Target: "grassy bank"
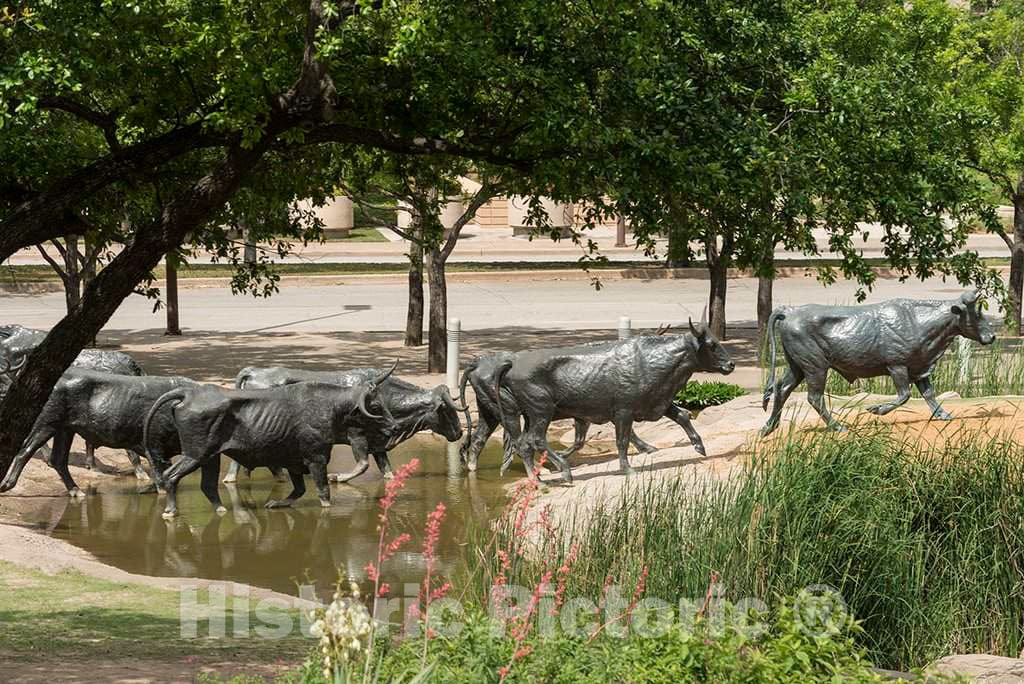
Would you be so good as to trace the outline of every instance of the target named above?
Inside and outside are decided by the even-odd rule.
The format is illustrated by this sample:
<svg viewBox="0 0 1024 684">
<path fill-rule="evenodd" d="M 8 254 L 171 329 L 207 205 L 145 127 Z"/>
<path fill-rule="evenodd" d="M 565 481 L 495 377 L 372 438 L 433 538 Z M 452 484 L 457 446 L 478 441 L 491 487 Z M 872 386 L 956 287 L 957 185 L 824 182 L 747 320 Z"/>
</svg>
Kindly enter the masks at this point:
<svg viewBox="0 0 1024 684">
<path fill-rule="evenodd" d="M 714 576 L 727 598 L 756 597 L 768 603 L 814 584 L 835 586 L 864 629 L 857 639 L 877 665 L 905 671 L 950 653 L 981 652 L 1015 656 L 1021 651 L 1024 608 L 1024 447 L 1010 440 L 971 438 L 933 451 L 926 445 L 896 442 L 885 432 L 845 436 L 819 433 L 782 442 L 775 451 L 758 454 L 742 476 L 727 483 L 697 484 L 678 481 L 664 488 L 636 488 L 617 503 L 598 507 L 575 537 L 580 546 L 572 577 L 572 592 L 594 596 L 609 575 L 626 584 L 635 583 L 646 565 L 648 595 L 667 597 L 702 597 Z"/>
<path fill-rule="evenodd" d="M 180 617 L 181 596 L 179 592 L 102 580 L 71 571 L 49 574 L 0 561 L 0 625 L 0 662 L 44 659 L 52 663 L 56 658 L 73 665 L 80 659 L 106 658 L 111 659 L 165 660 L 188 657 L 228 659 L 240 662 L 300 661 L 310 647 L 310 641 L 296 633 L 273 641 L 241 635 L 233 629 L 238 611 L 229 599 L 225 612 L 226 638 L 211 638 L 208 623 L 200 620 L 196 633 L 198 638 L 182 638 Z M 251 615 L 245 618 L 253 627 L 261 623 Z M 200 591 L 197 600 L 201 605 L 209 597 Z M 294 623 L 298 625 L 297 614 L 288 613 Z"/>
</svg>

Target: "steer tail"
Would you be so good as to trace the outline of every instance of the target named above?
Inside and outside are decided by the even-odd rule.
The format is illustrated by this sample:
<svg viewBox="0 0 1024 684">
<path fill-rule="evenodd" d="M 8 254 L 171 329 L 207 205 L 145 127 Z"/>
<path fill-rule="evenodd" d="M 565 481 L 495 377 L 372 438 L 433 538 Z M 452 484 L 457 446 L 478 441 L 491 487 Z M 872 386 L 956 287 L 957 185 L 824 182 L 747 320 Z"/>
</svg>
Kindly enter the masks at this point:
<svg viewBox="0 0 1024 684">
<path fill-rule="evenodd" d="M 469 380 L 469 374 L 476 369 L 479 363 L 479 357 L 476 357 L 468 364 L 461 377 L 459 393 L 459 401 L 464 410 L 467 425 L 466 432 L 466 436 L 460 448 L 460 453 L 464 461 L 465 460 L 472 439 L 473 425 L 470 410 L 466 400 L 466 387 Z"/>
<path fill-rule="evenodd" d="M 148 412 L 145 419 L 143 427 L 143 445 L 150 462 L 154 464 L 156 463 L 150 449 L 150 426 L 154 417 L 163 404 L 173 401 L 182 402 L 190 391 L 190 388 L 176 388 L 165 393 L 158 398 Z"/>
<path fill-rule="evenodd" d="M 500 393 L 502 381 L 504 377 L 512 367 L 514 362 L 511 360 L 505 360 L 497 370 L 495 375 L 494 386 L 495 397 L 504 434 L 503 442 L 507 445 L 511 443 L 505 414 L 503 408 L 502 398 Z"/>
<path fill-rule="evenodd" d="M 776 360 L 776 345 L 775 328 L 777 321 L 781 320 L 785 318 L 785 314 L 783 308 L 778 308 L 772 312 L 769 318 L 765 329 L 770 341 L 770 351 L 769 355 L 770 369 L 763 396 L 762 405 L 763 410 L 766 411 L 775 391 Z"/>
</svg>

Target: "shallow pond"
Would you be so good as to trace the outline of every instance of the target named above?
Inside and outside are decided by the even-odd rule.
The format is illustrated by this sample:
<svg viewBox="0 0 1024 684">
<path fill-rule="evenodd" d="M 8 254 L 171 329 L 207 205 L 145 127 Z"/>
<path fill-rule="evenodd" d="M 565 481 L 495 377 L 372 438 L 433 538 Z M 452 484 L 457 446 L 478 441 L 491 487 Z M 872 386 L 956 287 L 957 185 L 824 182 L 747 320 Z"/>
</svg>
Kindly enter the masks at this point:
<svg viewBox="0 0 1024 684">
<path fill-rule="evenodd" d="M 179 518 L 169 521 L 163 519 L 164 496 L 137 494 L 135 479 L 119 478 L 90 492 L 84 502 L 55 498 L 52 505 L 64 510 L 40 510 L 34 523 L 111 565 L 139 574 L 233 580 L 296 595 L 299 584 L 315 583 L 318 594 L 328 595 L 339 574 L 365 580 L 365 565 L 376 557 L 379 499 L 384 495 L 384 481 L 372 461 L 368 471 L 350 484 L 332 484 L 332 507 L 322 508 L 310 481 L 307 493 L 290 509 L 267 510 L 262 505 L 270 498 L 283 498 L 291 489 L 290 483 L 278 483 L 267 470 L 257 470 L 249 479 L 242 471 L 237 485 L 220 485 L 221 496 L 229 512 L 218 516 L 199 489 L 199 472 L 184 479 L 178 491 Z M 395 469 L 415 457 L 421 461 L 418 471 L 408 480 L 392 511 L 393 531 L 410 533 L 413 539 L 385 565 L 383 579 L 393 586 L 422 581 L 425 565 L 421 551 L 424 523 L 439 501 L 447 506 L 439 549 L 440 571 L 449 576 L 460 568 L 467 524 L 485 526 L 500 514 L 506 500 L 505 486 L 525 475 L 519 463 L 503 478 L 499 477 L 501 442 L 493 439 L 481 456 L 479 471 L 451 479 L 447 474 L 445 440 L 430 435 L 413 438 L 390 454 Z M 336 447 L 330 470 L 337 473 L 351 469 L 353 462 L 348 447 Z"/>
</svg>

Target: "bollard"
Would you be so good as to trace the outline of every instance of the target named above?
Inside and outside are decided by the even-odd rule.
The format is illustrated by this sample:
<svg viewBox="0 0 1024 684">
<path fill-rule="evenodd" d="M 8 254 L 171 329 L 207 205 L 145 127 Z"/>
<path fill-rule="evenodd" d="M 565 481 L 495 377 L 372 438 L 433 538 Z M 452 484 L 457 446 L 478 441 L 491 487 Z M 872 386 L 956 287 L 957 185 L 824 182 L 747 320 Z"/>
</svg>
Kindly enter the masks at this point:
<svg viewBox="0 0 1024 684">
<path fill-rule="evenodd" d="M 453 318 L 448 321 L 447 334 L 446 382 L 453 396 L 457 396 L 459 381 L 459 362 L 461 327 L 461 319 Z M 447 443 L 447 468 L 449 477 L 461 477 L 461 465 L 460 446 L 459 442 Z"/>
<path fill-rule="evenodd" d="M 631 337 L 631 321 L 629 317 L 624 316 L 619 318 L 618 327 L 618 340 L 624 340 Z"/>
</svg>

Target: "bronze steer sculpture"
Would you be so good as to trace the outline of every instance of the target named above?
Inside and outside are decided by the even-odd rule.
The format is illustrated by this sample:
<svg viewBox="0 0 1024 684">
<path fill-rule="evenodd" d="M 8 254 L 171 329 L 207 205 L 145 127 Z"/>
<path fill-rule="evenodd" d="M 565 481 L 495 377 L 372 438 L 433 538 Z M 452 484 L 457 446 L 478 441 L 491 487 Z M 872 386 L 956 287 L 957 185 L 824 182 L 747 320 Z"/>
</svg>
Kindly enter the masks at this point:
<svg viewBox="0 0 1024 684">
<path fill-rule="evenodd" d="M 808 390 L 807 400 L 832 430 L 844 429 L 830 414 L 824 403 L 824 391 L 828 370 L 833 369 L 850 381 L 889 374 L 898 390 L 896 401 L 869 407 L 871 413 L 883 415 L 903 404 L 911 397 L 910 382 L 914 383 L 938 420 L 948 420 L 952 417 L 938 404 L 929 376 L 954 337 L 962 336 L 988 346 L 996 339 L 991 327 L 978 310 L 978 294 L 969 290 L 952 302 L 897 299 L 863 306 L 830 306 L 811 304 L 794 307 L 781 307 L 772 312 L 768 322 L 772 366 L 763 396 L 763 409 L 774 398 L 772 412 L 761 432 L 764 436 L 777 429 L 783 406 L 794 389 L 806 379 Z M 776 326 L 779 331 L 788 367 L 782 381 L 775 381 Z"/>
<path fill-rule="evenodd" d="M 28 328 L 18 325 L 0 326 L 0 355 L 6 356 L 7 370 L 0 370 L 0 398 L 5 393 L 6 387 L 25 363 L 29 353 L 44 340 L 48 332 Z M 146 374 L 141 366 L 130 356 L 122 352 L 91 349 L 83 349 L 73 362 L 71 367 L 128 376 L 141 376 Z M 147 476 L 141 464 L 140 454 L 127 449 L 126 453 L 138 480 L 145 480 Z M 95 463 L 94 449 L 96 445 L 86 440 L 86 467 L 92 469 Z"/>
<path fill-rule="evenodd" d="M 523 459 L 530 477 L 535 477 L 533 457 L 537 451 L 549 451 L 546 435 L 550 421 L 565 418 L 581 419 L 591 423 L 613 422 L 621 469 L 628 474 L 631 470 L 626 455 L 633 424 L 637 421 L 654 421 L 667 416 L 685 429 L 689 421 L 685 411 L 673 403 L 676 394 L 696 371 L 731 373 L 735 366 L 728 353 L 702 323 L 698 328 L 690 321 L 691 332 L 682 335 L 640 336 L 606 344 L 522 352 L 513 360 L 505 361 L 497 370 L 495 384 L 503 426 L 512 436 L 516 450 Z M 568 462 L 559 462 L 565 482 L 573 481 Z M 522 414 L 524 425 L 520 435 L 517 415 L 509 415 L 514 408 Z"/>
<path fill-rule="evenodd" d="M 460 402 L 466 406 L 466 384 L 473 386 L 477 406 L 478 424 L 474 430 L 470 413 L 466 410 L 467 438 L 461 447 L 461 457 L 470 472 L 477 470 L 479 456 L 492 434 L 501 423 L 501 411 L 497 402 L 497 392 L 494 380 L 499 369 L 508 361 L 514 365 L 520 353 L 506 352 L 497 352 L 473 358 L 463 373 L 460 385 Z M 590 423 L 577 417 L 574 421 L 574 443 L 565 451 L 550 452 L 555 465 L 559 465 L 580 449 L 585 443 Z M 501 470 L 502 475 L 511 462 L 515 452 L 509 430 L 503 433 L 504 457 Z M 630 442 L 642 453 L 653 453 L 657 449 L 639 438 L 634 431 L 630 432 Z M 686 416 L 687 432 L 699 453 L 704 454 L 703 445 Z M 504 407 L 509 416 L 521 414 L 512 397 L 505 397 Z M 595 348 L 605 347 L 616 342 L 605 341 L 580 345 Z"/>
<path fill-rule="evenodd" d="M 152 417 L 149 457 L 157 483 L 161 484 L 161 474 L 170 464 L 170 458 L 180 452 L 177 433 L 169 411 L 151 411 L 154 402 L 170 390 L 197 385 L 194 381 L 182 377 L 128 376 L 71 368 L 59 379 L 27 438 L 15 458 L 0 486 L 0 492 L 8 491 L 15 486 L 26 463 L 45 442 L 53 438 L 53 447 L 49 464 L 58 472 L 71 496 L 83 495 L 68 471 L 68 456 L 74 434 L 78 434 L 92 444 L 146 453 L 143 425 L 149 413 Z"/>
<path fill-rule="evenodd" d="M 453 443 L 462 437 L 462 428 L 458 413 L 466 408 L 456 405 L 447 387 L 443 385 L 427 390 L 390 375 L 390 371 L 370 368 L 360 368 L 343 371 L 313 371 L 278 367 L 264 368 L 249 367 L 242 370 L 235 379 L 235 386 L 240 389 L 265 389 L 303 382 L 320 382 L 350 388 L 386 377 L 378 386 L 378 398 L 394 422 L 394 427 L 384 431 L 375 426 L 354 425 L 339 443 L 351 445 L 356 465 L 350 473 L 329 475 L 329 480 L 337 482 L 347 482 L 366 472 L 371 452 L 380 471 L 387 477 L 391 477 L 392 469 L 387 452 L 416 433 L 429 430 Z M 225 481 L 234 481 L 240 465 L 232 461 Z"/>
<path fill-rule="evenodd" d="M 294 490 L 283 500 L 266 502 L 266 508 L 289 506 L 305 493 L 304 474 L 311 473 L 323 506 L 330 506 L 330 491 L 327 475 L 332 446 L 341 442 L 356 424 L 368 429 L 388 430 L 393 423 L 388 419 L 369 412 L 380 408 L 376 386 L 369 383 L 347 388 L 320 383 L 300 383 L 263 390 L 230 390 L 210 385 L 171 390 L 156 401 L 145 421 L 147 440 L 150 422 L 166 403 L 175 402 L 172 413 L 182 447 L 182 457 L 164 473 L 167 498 L 164 518 L 177 515 L 176 488 L 183 477 L 201 467 L 201 489 L 219 514 L 225 511 L 218 493 L 220 454 L 225 454 L 249 469 L 260 467 L 282 467 L 288 470 Z"/>
</svg>

